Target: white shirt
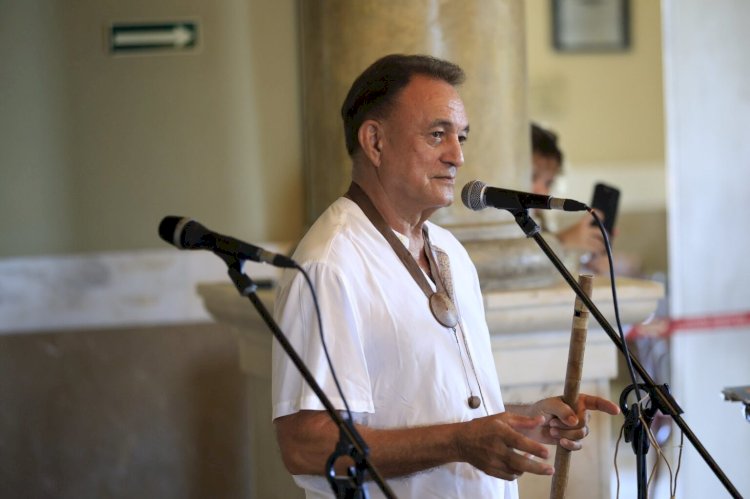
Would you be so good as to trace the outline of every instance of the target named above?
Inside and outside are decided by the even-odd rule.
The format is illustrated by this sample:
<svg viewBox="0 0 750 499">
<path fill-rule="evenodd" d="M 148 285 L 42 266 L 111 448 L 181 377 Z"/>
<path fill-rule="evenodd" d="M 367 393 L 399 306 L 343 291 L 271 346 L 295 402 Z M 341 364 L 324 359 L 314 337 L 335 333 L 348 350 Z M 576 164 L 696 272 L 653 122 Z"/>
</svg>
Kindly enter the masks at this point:
<svg viewBox="0 0 750 499">
<path fill-rule="evenodd" d="M 302 240 L 293 257 L 308 273 L 315 287 L 321 310 L 326 343 L 343 391 L 351 410 L 364 416 L 366 425 L 373 428 L 398 428 L 465 421 L 504 411 L 476 271 L 463 246 L 447 231 L 427 221 L 432 245 L 448 254 L 461 327 L 454 330 L 440 325 L 432 315 L 426 297 L 388 243 L 353 201 L 340 197 L 320 217 Z M 344 411 L 344 404 L 335 387 L 321 343 L 311 294 L 302 275 L 294 271 L 286 271 L 278 293 L 275 312 L 277 322 L 335 407 Z M 467 463 L 450 463 L 412 476 L 388 480 L 398 498 L 452 497 L 481 498 L 517 498 L 516 483 L 492 478 Z M 273 419 L 303 410 L 325 410 L 314 393 L 305 383 L 281 348 L 273 342 Z M 298 476 L 294 478 L 307 492 L 307 497 L 332 497 L 327 481 L 322 477 Z M 469 409 L 467 402 L 469 394 L 481 394 L 484 404 L 478 409 Z M 370 484 L 370 497 L 382 497 L 376 485 Z"/>
</svg>

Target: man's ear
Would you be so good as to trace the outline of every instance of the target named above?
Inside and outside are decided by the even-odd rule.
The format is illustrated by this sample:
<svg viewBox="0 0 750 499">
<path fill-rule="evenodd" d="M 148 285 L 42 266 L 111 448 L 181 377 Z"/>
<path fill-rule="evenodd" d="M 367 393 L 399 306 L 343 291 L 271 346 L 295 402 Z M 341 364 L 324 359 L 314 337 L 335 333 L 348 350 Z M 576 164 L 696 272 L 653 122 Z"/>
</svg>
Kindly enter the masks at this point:
<svg viewBox="0 0 750 499">
<path fill-rule="evenodd" d="M 358 131 L 358 139 L 360 147 L 365 155 L 374 166 L 379 166 L 381 159 L 381 148 L 383 140 L 383 129 L 382 124 L 375 120 L 370 119 L 363 122 Z"/>
</svg>

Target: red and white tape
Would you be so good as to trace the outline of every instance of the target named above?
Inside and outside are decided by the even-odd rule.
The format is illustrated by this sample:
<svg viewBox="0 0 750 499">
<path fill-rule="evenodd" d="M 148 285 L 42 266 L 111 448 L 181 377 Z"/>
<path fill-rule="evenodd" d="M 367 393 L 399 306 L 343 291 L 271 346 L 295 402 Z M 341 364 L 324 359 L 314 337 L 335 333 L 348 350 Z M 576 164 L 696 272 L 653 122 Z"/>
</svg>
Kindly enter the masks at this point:
<svg viewBox="0 0 750 499">
<path fill-rule="evenodd" d="M 665 338 L 677 334 L 700 331 L 705 331 L 721 329 L 750 327 L 750 312 L 741 313 L 721 314 L 691 317 L 668 319 L 670 318 L 656 318 L 646 324 L 641 324 L 633 326 L 626 335 L 626 339 L 632 339 L 648 337 L 653 338 Z"/>
</svg>

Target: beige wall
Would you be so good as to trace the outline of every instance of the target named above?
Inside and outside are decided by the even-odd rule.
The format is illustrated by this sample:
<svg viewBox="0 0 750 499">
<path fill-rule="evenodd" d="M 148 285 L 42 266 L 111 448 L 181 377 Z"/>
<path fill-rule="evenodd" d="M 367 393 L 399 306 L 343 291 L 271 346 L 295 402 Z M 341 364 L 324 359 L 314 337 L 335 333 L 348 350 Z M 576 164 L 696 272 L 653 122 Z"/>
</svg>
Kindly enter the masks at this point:
<svg viewBox="0 0 750 499">
<path fill-rule="evenodd" d="M 290 0 L 267 2 L 253 0 L 129 2 L 83 0 L 74 2 L 22 1 L 3 1 L 0 19 L 0 55 L 5 69 L 0 83 L 3 111 L 0 115 L 0 223 L 0 257 L 162 247 L 155 230 L 164 214 L 189 215 L 214 229 L 252 241 L 293 239 L 302 231 L 302 199 L 299 74 L 296 1 Z M 189 20 L 199 22 L 199 48 L 193 52 L 146 55 L 112 56 L 106 49 L 106 31 L 111 22 Z"/>
<path fill-rule="evenodd" d="M 660 1 L 651 0 L 631 0 L 631 47 L 625 52 L 593 53 L 558 52 L 552 44 L 552 19 L 549 0 L 526 0 L 529 101 L 530 117 L 554 130 L 560 135 L 560 143 L 566 157 L 564 174 L 554 188 L 556 195 L 590 201 L 594 183 L 602 181 L 621 188 L 620 211 L 618 221 L 619 233 L 613 241 L 615 256 L 626 266 L 644 275 L 667 270 L 667 250 L 664 116 Z M 578 218 L 558 216 L 558 226 L 564 227 Z"/>
<path fill-rule="evenodd" d="M 660 2 L 652 0 L 631 0 L 631 48 L 624 52 L 591 54 L 556 51 L 552 44 L 552 25 L 549 0 L 527 0 L 527 37 L 531 116 L 552 126 L 560 132 L 565 151 L 572 163 L 581 164 L 621 161 L 646 162 L 664 162 L 664 130 L 662 84 Z"/>
</svg>

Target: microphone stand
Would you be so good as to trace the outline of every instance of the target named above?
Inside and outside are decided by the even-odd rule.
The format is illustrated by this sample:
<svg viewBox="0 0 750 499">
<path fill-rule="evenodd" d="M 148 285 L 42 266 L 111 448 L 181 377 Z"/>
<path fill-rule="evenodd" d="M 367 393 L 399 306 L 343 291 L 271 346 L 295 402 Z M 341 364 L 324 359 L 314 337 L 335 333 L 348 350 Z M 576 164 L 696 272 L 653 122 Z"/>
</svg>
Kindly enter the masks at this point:
<svg viewBox="0 0 750 499">
<path fill-rule="evenodd" d="M 626 388 L 620 401 L 622 407 L 626 408 L 625 400 L 629 391 L 643 389 L 648 392 L 651 401 L 654 405 L 642 415 L 638 401 L 628 410 L 623 409 L 626 419 L 626 430 L 630 435 L 630 439 L 638 460 L 637 464 L 638 476 L 638 499 L 647 499 L 645 456 L 648 450 L 648 441 L 643 423 L 648 424 L 653 417 L 656 409 L 672 418 L 734 499 L 743 499 L 740 494 L 679 414 L 684 412 L 669 392 L 669 387 L 665 384 L 657 386 L 636 357 L 630 356 L 622 341 L 607 320 L 580 286 L 541 235 L 541 229 L 529 215 L 527 209 L 509 210 L 528 238 L 533 238 L 537 244 L 553 264 L 571 288 L 585 305 L 623 355 L 630 358 L 633 366 L 644 382 L 636 387 L 632 385 Z M 638 417 L 643 415 L 643 421 Z"/>
<path fill-rule="evenodd" d="M 229 276 L 241 295 L 248 297 L 277 340 L 324 406 L 327 412 L 339 429 L 339 440 L 336 448 L 327 461 L 327 477 L 337 499 L 367 499 L 368 495 L 364 480 L 365 472 L 367 470 L 387 498 L 397 497 L 368 458 L 369 448 L 349 418 L 343 419 L 318 384 L 307 367 L 289 342 L 257 295 L 257 286 L 241 269 L 242 261 L 233 255 L 215 252 L 227 264 Z M 336 459 L 345 456 L 350 456 L 356 465 L 348 468 L 348 477 L 335 476 L 334 466 Z"/>
</svg>

